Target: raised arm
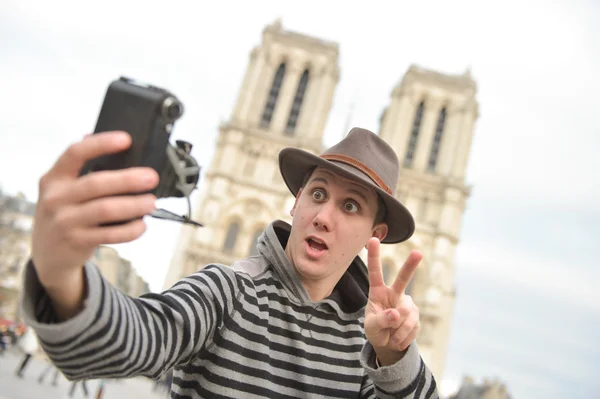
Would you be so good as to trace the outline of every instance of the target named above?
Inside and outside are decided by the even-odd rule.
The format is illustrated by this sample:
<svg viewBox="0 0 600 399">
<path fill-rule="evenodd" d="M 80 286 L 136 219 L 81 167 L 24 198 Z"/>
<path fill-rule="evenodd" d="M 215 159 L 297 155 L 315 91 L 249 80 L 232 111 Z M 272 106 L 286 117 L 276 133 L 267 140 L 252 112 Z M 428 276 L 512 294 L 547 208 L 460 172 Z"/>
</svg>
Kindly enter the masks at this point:
<svg viewBox="0 0 600 399">
<path fill-rule="evenodd" d="M 38 279 L 33 265 L 29 264 L 25 273 L 23 308 L 26 321 L 37 333 L 43 348 L 56 365 L 69 379 L 118 378 L 140 375 L 156 377 L 175 365 L 187 362 L 203 354 L 203 349 L 212 342 L 213 336 L 233 310 L 233 300 L 238 282 L 234 273 L 229 267 L 212 265 L 180 281 L 170 289 L 160 294 L 147 294 L 137 298 L 127 296 L 108 283 L 93 264 L 86 264 L 84 268 L 84 280 L 88 288 L 86 297 L 77 316 L 62 321 L 55 311 L 52 302 Z"/>
<path fill-rule="evenodd" d="M 413 251 L 401 268 L 393 284 L 388 287 L 384 282 L 380 258 L 380 244 L 377 238 L 371 238 L 368 244 L 368 270 L 370 287 L 368 302 L 365 312 L 365 333 L 368 341 L 363 350 L 361 360 L 366 373 L 362 394 L 362 398 L 403 398 L 426 399 L 438 397 L 435 378 L 419 354 L 415 339 L 419 329 L 419 312 L 411 297 L 405 294 L 405 290 L 413 276 L 423 256 L 417 251 Z"/>
<path fill-rule="evenodd" d="M 158 184 L 158 175 L 151 168 L 134 168 L 112 171 L 98 171 L 79 177 L 81 168 L 87 160 L 103 155 L 123 151 L 131 145 L 131 137 L 122 131 L 90 135 L 69 147 L 41 179 L 32 237 L 32 259 L 26 267 L 23 304 L 26 320 L 36 331 L 45 350 L 69 378 L 120 377 L 138 374 L 157 375 L 177 363 L 186 361 L 201 350 L 231 308 L 231 291 L 235 289 L 235 275 L 224 268 L 210 267 L 182 281 L 162 295 L 150 294 L 134 300 L 105 282 L 95 265 L 87 263 L 97 245 L 121 243 L 136 240 L 146 229 L 141 217 L 154 210 L 155 197 L 151 194 L 127 195 L 150 190 Z M 121 220 L 134 220 L 125 224 L 109 225 Z"/>
<path fill-rule="evenodd" d="M 158 176 L 152 168 L 132 168 L 123 170 L 95 172 L 79 177 L 80 171 L 86 161 L 104 155 L 121 152 L 131 146 L 131 137 L 125 132 L 108 132 L 87 136 L 79 142 L 72 144 L 40 180 L 32 237 L 32 259 L 40 282 L 45 289 L 58 316 L 64 320 L 71 318 L 81 310 L 86 289 L 83 266 L 98 245 L 123 243 L 135 240 L 145 232 L 145 223 L 141 218 L 155 209 L 155 198 L 152 194 L 132 195 L 126 194 L 150 190 L 158 184 Z M 124 220 L 134 220 L 122 225 L 100 226 L 104 224 Z"/>
</svg>

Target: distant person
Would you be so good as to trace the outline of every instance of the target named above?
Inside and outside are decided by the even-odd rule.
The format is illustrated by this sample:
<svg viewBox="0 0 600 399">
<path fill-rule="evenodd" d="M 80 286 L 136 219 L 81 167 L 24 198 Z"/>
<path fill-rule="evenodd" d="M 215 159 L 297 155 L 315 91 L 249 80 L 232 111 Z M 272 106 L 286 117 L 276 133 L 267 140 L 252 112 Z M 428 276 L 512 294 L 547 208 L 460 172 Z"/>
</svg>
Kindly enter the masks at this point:
<svg viewBox="0 0 600 399">
<path fill-rule="evenodd" d="M 78 380 L 80 381 L 75 381 L 71 383 L 71 386 L 68 395 L 69 398 L 74 397 L 75 392 L 77 385 L 81 385 L 85 397 L 89 396 L 88 386 L 87 388 L 86 380 Z"/>
<path fill-rule="evenodd" d="M 0 355 L 4 355 L 4 353 L 8 345 L 8 334 L 7 327 L 4 325 L 0 325 Z"/>
<path fill-rule="evenodd" d="M 48 365 L 46 367 L 42 372 L 38 378 L 37 380 L 40 385 L 44 382 L 46 375 L 53 371 L 53 376 L 51 384 L 54 386 L 56 386 L 58 382 L 58 379 L 60 375 L 60 370 L 51 362 L 53 361 L 49 361 Z"/>
<path fill-rule="evenodd" d="M 4 324 L 0 326 L 0 355 L 4 355 L 4 354 L 9 347 L 16 345 L 18 337 L 17 331 L 17 327 L 13 324 L 8 325 L 8 326 Z"/>
<path fill-rule="evenodd" d="M 24 311 L 28 322 L 35 327 L 46 350 L 68 379 L 123 378 L 140 375 L 157 378 L 173 367 L 172 398 L 253 397 L 295 398 L 433 398 L 438 396 L 435 379 L 420 356 L 415 339 L 419 330 L 419 311 L 405 291 L 423 255 L 413 250 L 390 286 L 384 285 L 379 244 L 405 242 L 414 233 L 414 220 L 408 210 L 393 196 L 400 172 L 397 156 L 389 145 L 369 130 L 355 128 L 341 141 L 319 156 L 291 147 L 279 152 L 280 173 L 296 200 L 290 211 L 292 224 L 277 219 L 268 226 L 258 241 L 258 255 L 226 265 L 208 264 L 161 294 L 150 293 L 134 299 L 111 286 L 89 260 L 97 245 L 122 243 L 137 239 L 146 229 L 141 217 L 155 210 L 155 198 L 149 194 L 128 197 L 127 193 L 148 191 L 159 183 L 156 171 L 142 168 L 97 172 L 78 176 L 83 164 L 89 159 L 127 149 L 132 141 L 129 135 L 117 132 L 90 135 L 69 147 L 41 179 L 32 238 L 32 258 L 25 269 Z M 365 246 L 369 252 L 366 266 L 358 255 Z M 126 224 L 105 224 L 129 219 Z"/>
<path fill-rule="evenodd" d="M 21 349 L 24 354 L 23 360 L 20 365 L 16 371 L 16 376 L 19 378 L 23 378 L 23 373 L 32 358 L 39 349 L 38 341 L 35 333 L 32 327 L 28 327 L 23 334 L 17 341 L 17 346 Z"/>
</svg>

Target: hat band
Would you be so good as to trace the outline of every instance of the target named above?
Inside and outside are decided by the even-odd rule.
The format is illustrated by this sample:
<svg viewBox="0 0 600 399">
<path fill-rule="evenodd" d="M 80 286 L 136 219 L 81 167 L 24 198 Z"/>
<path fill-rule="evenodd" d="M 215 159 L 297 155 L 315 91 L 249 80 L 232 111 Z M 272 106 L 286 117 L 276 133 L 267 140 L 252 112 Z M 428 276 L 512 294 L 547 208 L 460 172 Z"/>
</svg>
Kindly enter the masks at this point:
<svg viewBox="0 0 600 399">
<path fill-rule="evenodd" d="M 365 174 L 369 177 L 383 190 L 389 194 L 393 195 L 391 189 L 379 176 L 376 172 L 366 165 L 360 161 L 356 159 L 346 155 L 338 154 L 322 154 L 321 158 L 331 161 L 336 161 L 344 163 L 355 168 L 359 170 Z"/>
</svg>

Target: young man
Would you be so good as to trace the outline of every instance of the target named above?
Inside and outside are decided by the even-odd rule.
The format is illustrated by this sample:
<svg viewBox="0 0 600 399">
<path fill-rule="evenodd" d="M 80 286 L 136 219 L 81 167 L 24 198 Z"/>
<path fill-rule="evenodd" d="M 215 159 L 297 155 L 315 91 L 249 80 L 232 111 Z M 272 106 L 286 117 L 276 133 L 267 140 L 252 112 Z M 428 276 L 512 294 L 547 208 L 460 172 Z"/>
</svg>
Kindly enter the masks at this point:
<svg viewBox="0 0 600 399">
<path fill-rule="evenodd" d="M 291 212 L 292 225 L 275 220 L 258 239 L 259 255 L 229 265 L 208 265 L 161 294 L 148 294 L 136 299 L 128 297 L 109 285 L 88 261 L 96 245 L 131 241 L 143 234 L 145 224 L 140 219 L 125 225 L 98 227 L 102 223 L 140 217 L 154 210 L 154 197 L 147 195 L 128 197 L 117 195 L 156 186 L 159 177 L 151 170 L 135 169 L 97 172 L 79 178 L 77 173 L 87 159 L 124 150 L 130 143 L 129 135 L 117 132 L 92 135 L 71 146 L 41 180 L 32 245 L 32 259 L 26 270 L 23 306 L 28 322 L 36 329 L 46 352 L 69 379 L 114 378 L 142 375 L 157 377 L 174 366 L 173 398 L 256 397 L 295 398 L 299 397 L 424 398 L 437 397 L 435 380 L 418 353 L 415 340 L 419 325 L 419 310 L 404 292 L 422 256 L 413 250 L 390 288 L 384 284 L 379 257 L 379 244 L 401 242 L 412 236 L 415 221 L 405 207 L 393 197 L 399 170 L 397 156 L 386 143 L 370 131 L 357 128 L 319 157 L 292 147 L 280 152 L 279 163 L 283 178 L 296 200 Z M 366 245 L 368 252 L 368 268 L 357 255 Z"/>
</svg>

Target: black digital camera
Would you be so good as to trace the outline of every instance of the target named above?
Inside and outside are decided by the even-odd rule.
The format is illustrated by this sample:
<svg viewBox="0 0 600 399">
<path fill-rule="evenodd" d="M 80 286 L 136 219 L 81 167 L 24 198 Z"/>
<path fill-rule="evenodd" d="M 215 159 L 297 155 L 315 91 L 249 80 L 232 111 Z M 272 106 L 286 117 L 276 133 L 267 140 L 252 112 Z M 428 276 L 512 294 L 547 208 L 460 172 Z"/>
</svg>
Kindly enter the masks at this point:
<svg viewBox="0 0 600 399">
<path fill-rule="evenodd" d="M 127 132 L 132 138 L 132 145 L 123 152 L 101 156 L 87 162 L 81 170 L 81 175 L 102 170 L 115 170 L 140 166 L 153 168 L 158 174 L 160 178 L 158 185 L 150 192 L 158 198 L 183 197 L 188 198 L 188 208 L 191 214 L 189 197 L 199 181 L 200 167 L 191 154 L 192 144 L 178 139 L 174 147 L 169 141 L 175 122 L 182 117 L 184 110 L 183 104 L 177 97 L 167 90 L 127 78 L 122 77 L 110 83 L 95 127 L 94 134 L 110 131 L 119 130 Z M 180 217 L 160 209 L 151 216 L 200 225 L 188 219 L 190 215 Z"/>
</svg>

